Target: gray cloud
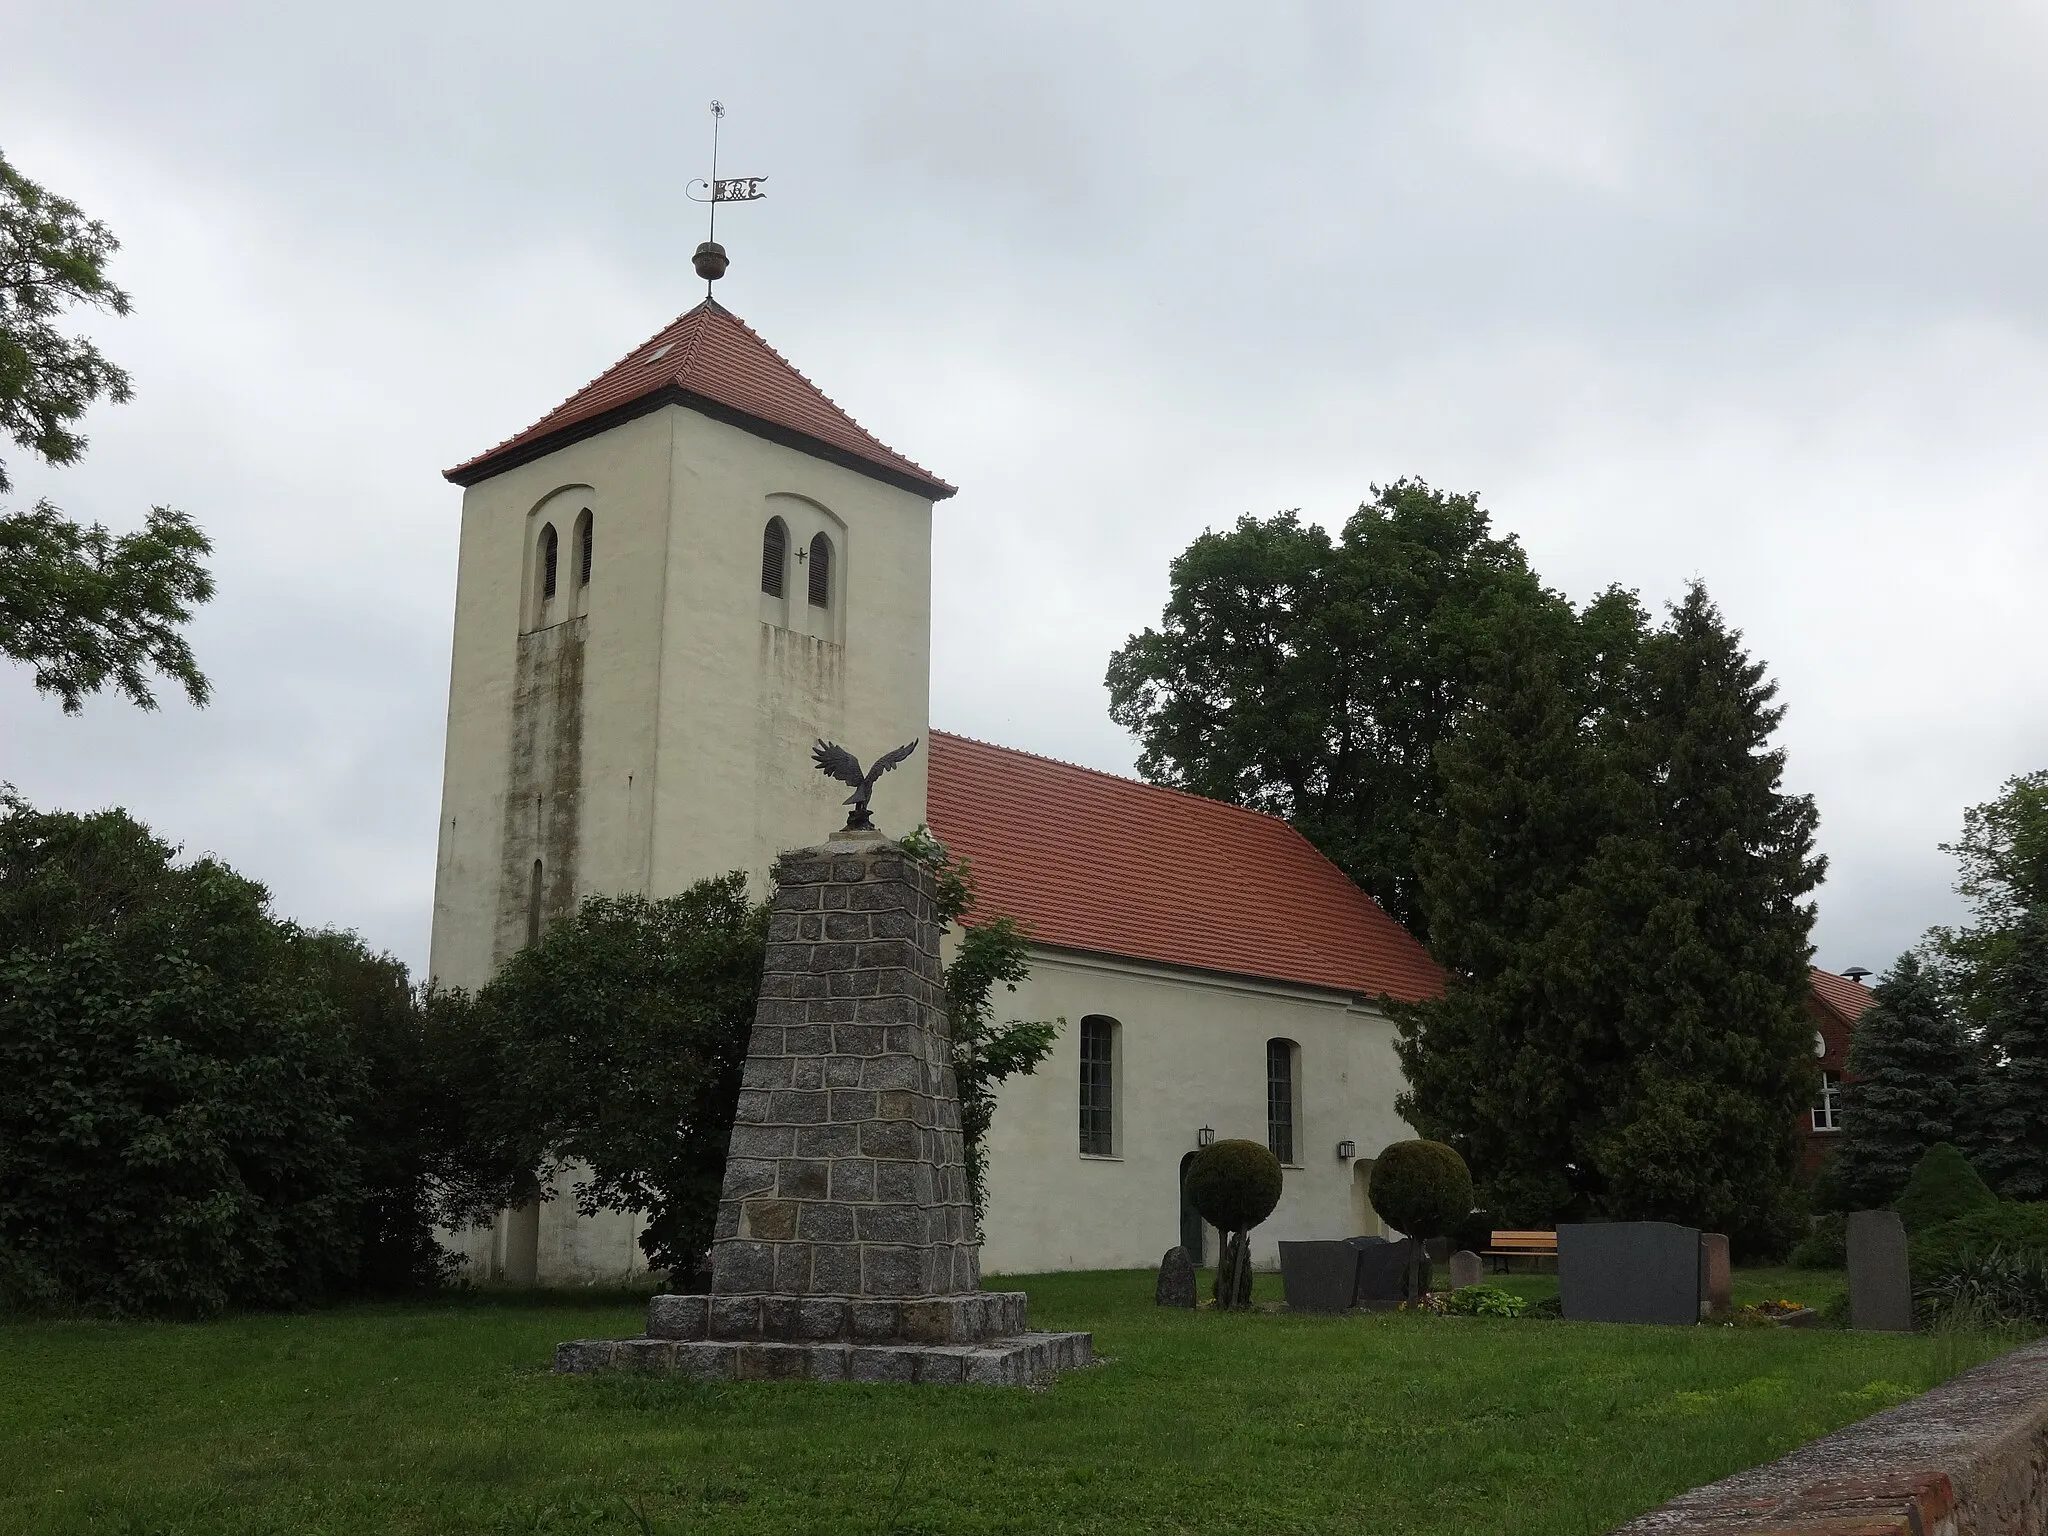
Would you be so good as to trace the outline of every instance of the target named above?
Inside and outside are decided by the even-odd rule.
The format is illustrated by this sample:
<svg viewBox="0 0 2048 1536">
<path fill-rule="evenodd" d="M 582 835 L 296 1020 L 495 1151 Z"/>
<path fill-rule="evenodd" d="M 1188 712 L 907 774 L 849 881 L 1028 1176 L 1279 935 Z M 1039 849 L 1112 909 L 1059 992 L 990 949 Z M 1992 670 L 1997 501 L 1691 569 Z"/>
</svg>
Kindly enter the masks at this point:
<svg viewBox="0 0 2048 1536">
<path fill-rule="evenodd" d="M 127 526 L 154 500 L 190 509 L 217 539 L 222 593 L 194 630 L 219 702 L 146 716 L 104 700 L 73 721 L 0 672 L 0 771 L 42 804 L 121 804 L 270 882 L 290 915 L 353 925 L 417 964 L 426 949 L 458 498 L 437 471 L 526 424 L 689 303 L 709 96 L 727 100 L 726 169 L 768 175 L 770 198 L 720 222 L 736 264 L 720 295 L 883 438 L 964 487 L 938 515 L 934 722 L 1119 771 L 1134 754 L 1102 709 L 1107 652 L 1159 612 L 1167 560 L 1203 527 L 1292 505 L 1337 522 L 1373 483 L 1408 474 L 1480 492 L 1548 579 L 1579 598 L 1619 581 L 1660 602 L 1700 575 L 1783 683 L 1793 784 L 1818 795 L 1833 873 L 1821 896 L 1820 963 L 1879 965 L 1955 908 L 1938 842 L 2008 774 L 2048 765 L 2044 487 L 2043 170 L 2048 25 L 2021 5 L 1466 6 L 1124 7 L 371 5 L 325 10 L 196 3 L 22 8 L 0 62 L 0 146 L 117 227 L 136 316 L 95 327 L 138 379 L 136 403 L 95 413 L 87 462 L 55 473 L 11 455 L 24 493 Z"/>
</svg>

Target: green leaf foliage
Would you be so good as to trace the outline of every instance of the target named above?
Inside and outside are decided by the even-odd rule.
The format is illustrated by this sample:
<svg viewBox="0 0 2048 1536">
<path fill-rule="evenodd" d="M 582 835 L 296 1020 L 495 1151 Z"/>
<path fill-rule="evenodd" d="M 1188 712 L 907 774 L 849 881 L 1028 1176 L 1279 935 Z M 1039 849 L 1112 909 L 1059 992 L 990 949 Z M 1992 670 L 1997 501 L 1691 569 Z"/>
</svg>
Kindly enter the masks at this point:
<svg viewBox="0 0 2048 1536">
<path fill-rule="evenodd" d="M 1724 1232 L 1752 1250 L 1781 1245 L 1795 1224 L 1793 1120 L 1812 1092 L 1811 1029 L 1804 1012 L 1813 891 L 1825 867 L 1811 852 L 1817 816 L 1810 798 L 1784 793 L 1775 689 L 1697 584 L 1653 632 L 1627 594 L 1609 593 L 1580 614 L 1531 610 L 1510 627 L 1459 734 L 1443 750 L 1446 816 L 1424 845 L 1421 866 L 1432 915 L 1432 948 L 1451 973 L 1445 999 L 1396 1009 L 1410 1122 L 1465 1153 L 1493 1210 L 1520 1224 L 1577 1218 L 1670 1219 Z"/>
<path fill-rule="evenodd" d="M 209 858 L 175 865 L 175 851 L 119 810 L 84 816 L 38 813 L 10 794 L 0 800 L 0 1306 L 79 1309 L 100 1313 L 206 1315 L 234 1305 L 291 1304 L 327 1294 L 354 1272 L 364 1170 L 351 1138 L 349 1110 L 364 1100 L 368 1077 L 296 951 L 302 939 L 269 916 L 265 890 Z"/>
<path fill-rule="evenodd" d="M 141 709 L 157 707 L 148 674 L 151 668 L 178 683 L 195 706 L 208 702 L 209 685 L 180 629 L 215 592 L 203 560 L 212 545 L 186 515 L 166 507 L 153 508 L 142 531 L 116 536 L 100 525 L 80 526 L 43 500 L 25 513 L 0 513 L 0 654 L 33 668 L 36 689 L 57 695 L 66 713 L 79 713 L 85 697 L 111 685 Z"/>
<path fill-rule="evenodd" d="M 1909 1234 L 1909 1251 L 1913 1287 L 1917 1292 L 1934 1287 L 1971 1260 L 1996 1250 L 2048 1261 L 2048 1203 L 1996 1203 Z"/>
<path fill-rule="evenodd" d="M 1138 771 L 1149 780 L 1285 817 L 1411 930 L 1426 937 L 1430 919 L 1416 873 L 1416 846 L 1441 813 L 1436 751 L 1450 737 L 1499 641 L 1497 631 L 1519 611 L 1550 604 L 1513 538 L 1496 538 L 1476 499 L 1404 480 L 1375 490 L 1336 538 L 1290 511 L 1201 535 L 1171 565 L 1169 599 L 1159 627 L 1136 634 L 1111 657 L 1107 675 L 1112 717 L 1143 741 Z"/>
<path fill-rule="evenodd" d="M 84 697 L 112 685 L 142 709 L 156 707 L 148 676 L 152 669 L 179 684 L 196 706 L 207 702 L 209 687 L 179 629 L 214 592 L 204 561 L 211 546 L 185 513 L 154 507 L 141 531 L 116 537 L 100 524 L 76 524 L 45 500 L 23 513 L 0 512 L 0 655 L 33 668 L 36 689 L 57 695 L 66 713 L 79 713 Z M 126 315 L 130 301 L 105 272 L 118 243 L 106 226 L 22 175 L 0 154 L 0 432 L 55 466 L 75 462 L 87 446 L 74 425 L 98 398 L 125 401 L 130 395 L 129 378 L 86 338 L 62 334 L 55 321 L 78 304 Z M 12 488 L 5 461 L 0 459 L 0 494 Z"/>
<path fill-rule="evenodd" d="M 1390 1144 L 1376 1159 L 1369 1182 L 1368 1197 L 1374 1210 L 1395 1229 L 1409 1236 L 1427 1239 L 1448 1236 L 1465 1222 L 1474 1207 L 1474 1183 L 1464 1159 L 1453 1147 L 1432 1140 L 1409 1140 Z"/>
<path fill-rule="evenodd" d="M 27 179 L 0 154 L 0 431 L 55 466 L 78 460 L 87 444 L 73 426 L 96 399 L 128 400 L 130 379 L 86 338 L 62 334 L 54 321 L 76 303 L 123 315 L 131 308 L 128 296 L 109 279 L 105 268 L 120 244 L 102 222 L 87 218 L 77 205 Z M 0 494 L 12 489 L 4 461 L 0 461 Z"/>
<path fill-rule="evenodd" d="M 1914 954 L 1903 954 L 1875 989 L 1874 999 L 1858 1022 L 1851 1040 L 1840 1147 L 1830 1166 L 1842 1198 L 1856 1209 L 1887 1206 L 1899 1195 L 1930 1148 L 1954 1140 L 1965 1121 L 1964 1106 L 1971 1076 L 1971 1053 L 1961 1025 L 1931 975 Z"/>
<path fill-rule="evenodd" d="M 1274 1154 L 1264 1144 L 1244 1139 L 1220 1139 L 1197 1152 L 1184 1178 L 1187 1197 L 1205 1221 L 1227 1235 L 1247 1231 L 1262 1223 L 1278 1204 L 1283 1186 L 1283 1169 Z"/>
<path fill-rule="evenodd" d="M 1917 1161 L 1905 1186 L 1893 1204 L 1909 1234 L 1997 1205 L 1999 1200 L 1982 1177 L 1954 1145 L 1943 1141 L 1932 1147 Z"/>
<path fill-rule="evenodd" d="M 512 957 L 473 1000 L 444 996 L 436 1005 L 459 1019 L 454 1028 L 481 1057 L 480 1074 L 494 1085 L 490 1119 L 507 1129 L 499 1164 L 530 1169 L 541 1191 L 574 1169 L 576 1205 L 587 1215 L 606 1208 L 647 1213 L 640 1242 L 653 1267 L 684 1273 L 695 1271 L 711 1243 L 765 951 L 768 907 L 748 898 L 746 874 L 736 871 L 663 899 L 595 896 Z"/>
</svg>

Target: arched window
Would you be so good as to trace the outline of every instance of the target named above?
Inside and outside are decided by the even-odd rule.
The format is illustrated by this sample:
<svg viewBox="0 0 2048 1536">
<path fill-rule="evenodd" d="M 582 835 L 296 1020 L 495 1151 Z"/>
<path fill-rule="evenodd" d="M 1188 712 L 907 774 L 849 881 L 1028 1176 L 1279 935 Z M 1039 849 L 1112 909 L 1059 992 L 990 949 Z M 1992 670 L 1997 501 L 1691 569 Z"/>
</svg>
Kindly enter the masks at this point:
<svg viewBox="0 0 2048 1536">
<path fill-rule="evenodd" d="M 578 521 L 576 543 L 578 567 L 578 586 L 586 586 L 590 583 L 594 548 L 594 519 L 589 509 L 584 509 Z"/>
<path fill-rule="evenodd" d="M 555 598 L 557 590 L 559 543 L 557 531 L 551 522 L 544 527 L 541 537 L 541 558 L 542 570 L 541 593 L 543 602 Z"/>
<path fill-rule="evenodd" d="M 823 608 L 830 607 L 832 546 L 826 535 L 822 532 L 815 535 L 810 542 L 808 566 L 808 598 L 810 605 Z"/>
<path fill-rule="evenodd" d="M 1079 1151 L 1086 1156 L 1114 1156 L 1116 1139 L 1115 1106 L 1117 1021 L 1102 1015 L 1083 1016 L 1080 1027 Z"/>
<path fill-rule="evenodd" d="M 1298 1119 L 1298 1046 L 1290 1040 L 1277 1038 L 1267 1041 L 1267 1082 L 1268 1144 L 1275 1157 L 1283 1164 L 1297 1163 Z"/>
<path fill-rule="evenodd" d="M 762 541 L 761 590 L 767 596 L 780 599 L 784 594 L 785 570 L 787 558 L 788 529 L 780 517 L 772 517 L 765 527 Z"/>
</svg>

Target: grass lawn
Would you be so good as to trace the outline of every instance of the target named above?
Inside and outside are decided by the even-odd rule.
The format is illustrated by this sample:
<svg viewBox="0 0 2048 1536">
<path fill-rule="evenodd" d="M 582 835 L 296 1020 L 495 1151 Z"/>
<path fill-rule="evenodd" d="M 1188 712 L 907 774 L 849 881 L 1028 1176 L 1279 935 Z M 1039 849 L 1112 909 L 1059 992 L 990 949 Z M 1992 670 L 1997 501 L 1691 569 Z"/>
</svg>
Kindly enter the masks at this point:
<svg viewBox="0 0 2048 1536">
<path fill-rule="evenodd" d="M 228 1532 L 1106 1532 L 1589 1533 L 1900 1400 L 2010 1345 L 1988 1337 L 1860 1335 L 1830 1330 L 1657 1329 L 1394 1315 L 1340 1318 L 1160 1312 L 1151 1305 L 1149 1272 L 1024 1277 L 1037 1326 L 1092 1329 L 1107 1363 L 1040 1391 L 791 1384 L 701 1385 L 651 1378 L 555 1378 L 546 1370 L 558 1339 L 637 1333 L 643 1308 L 627 1298 L 478 1298 L 183 1325 L 0 1323 L 0 1532 Z M 1738 1271 L 1738 1301 L 1778 1295 L 1823 1302 L 1840 1276 Z M 1541 1295 L 1550 1277 L 1515 1277 L 1514 1288 Z M 1277 1296 L 1277 1277 L 1259 1277 L 1260 1297 Z"/>
</svg>

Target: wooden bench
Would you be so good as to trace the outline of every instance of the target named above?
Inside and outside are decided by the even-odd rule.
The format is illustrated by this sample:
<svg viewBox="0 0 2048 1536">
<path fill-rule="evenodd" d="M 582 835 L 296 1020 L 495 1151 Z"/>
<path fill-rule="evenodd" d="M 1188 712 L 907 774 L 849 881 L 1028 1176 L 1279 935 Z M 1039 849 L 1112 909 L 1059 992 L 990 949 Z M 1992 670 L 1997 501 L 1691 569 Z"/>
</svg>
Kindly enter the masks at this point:
<svg viewBox="0 0 2048 1536">
<path fill-rule="evenodd" d="M 1557 1235 L 1552 1230 L 1496 1230 L 1491 1233 L 1491 1245 L 1483 1251 L 1483 1257 L 1499 1260 L 1503 1269 L 1514 1259 L 1528 1259 L 1538 1264 L 1547 1259 L 1554 1264 L 1557 1257 Z"/>
</svg>

